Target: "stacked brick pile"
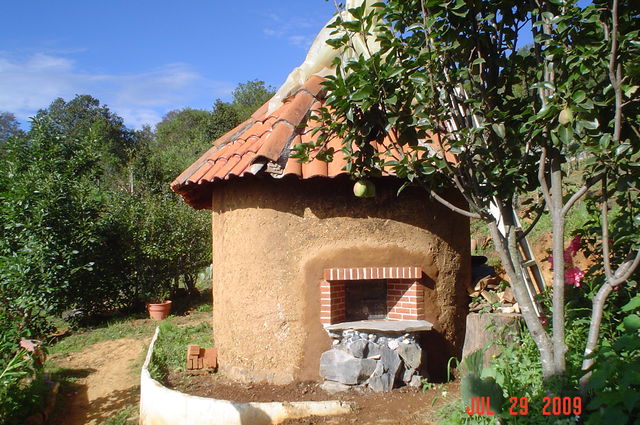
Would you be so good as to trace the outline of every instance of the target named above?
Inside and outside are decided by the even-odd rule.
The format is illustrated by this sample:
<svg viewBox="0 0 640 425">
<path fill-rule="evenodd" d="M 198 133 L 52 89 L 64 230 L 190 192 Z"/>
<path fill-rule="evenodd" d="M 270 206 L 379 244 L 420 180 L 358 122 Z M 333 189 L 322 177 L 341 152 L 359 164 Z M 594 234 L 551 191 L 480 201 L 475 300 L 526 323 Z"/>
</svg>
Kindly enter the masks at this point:
<svg viewBox="0 0 640 425">
<path fill-rule="evenodd" d="M 217 349 L 213 348 L 202 348 L 198 345 L 188 345 L 187 350 L 187 360 L 186 370 L 217 369 Z"/>
</svg>

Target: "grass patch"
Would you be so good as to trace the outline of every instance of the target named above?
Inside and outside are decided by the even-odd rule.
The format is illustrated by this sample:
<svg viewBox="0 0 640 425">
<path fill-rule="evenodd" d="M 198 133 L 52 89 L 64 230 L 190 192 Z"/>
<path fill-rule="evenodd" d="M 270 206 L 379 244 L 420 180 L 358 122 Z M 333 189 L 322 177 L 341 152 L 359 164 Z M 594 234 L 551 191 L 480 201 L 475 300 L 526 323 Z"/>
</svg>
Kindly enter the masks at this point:
<svg viewBox="0 0 640 425">
<path fill-rule="evenodd" d="M 466 405 L 460 400 L 456 400 L 455 402 L 443 407 L 437 411 L 436 416 L 439 425 L 493 425 L 497 423 L 494 416 L 474 415 L 468 415 L 465 411 Z"/>
<path fill-rule="evenodd" d="M 152 334 L 157 322 L 148 319 L 144 320 L 134 320 L 130 317 L 115 320 L 103 325 L 90 330 L 78 332 L 63 339 L 54 345 L 49 350 L 49 354 L 65 354 L 73 352 L 79 352 L 96 343 L 109 340 L 113 340 L 121 338 L 136 338 L 147 337 Z"/>
<path fill-rule="evenodd" d="M 213 311 L 213 307 L 211 302 L 207 302 L 196 307 L 195 310 L 197 312 L 211 312 Z"/>
<path fill-rule="evenodd" d="M 137 410 L 137 406 L 129 406 L 120 410 L 106 420 L 100 425 L 126 425 L 133 424 L 132 420 Z"/>
<path fill-rule="evenodd" d="M 195 344 L 205 347 L 209 347 L 213 346 L 212 330 L 211 325 L 207 322 L 203 322 L 197 325 L 193 325 L 177 326 L 170 317 L 159 325 L 160 332 L 154 348 L 149 371 L 153 379 L 161 381 L 171 372 L 176 371 L 181 371 L 185 369 L 185 356 L 187 344 Z"/>
</svg>

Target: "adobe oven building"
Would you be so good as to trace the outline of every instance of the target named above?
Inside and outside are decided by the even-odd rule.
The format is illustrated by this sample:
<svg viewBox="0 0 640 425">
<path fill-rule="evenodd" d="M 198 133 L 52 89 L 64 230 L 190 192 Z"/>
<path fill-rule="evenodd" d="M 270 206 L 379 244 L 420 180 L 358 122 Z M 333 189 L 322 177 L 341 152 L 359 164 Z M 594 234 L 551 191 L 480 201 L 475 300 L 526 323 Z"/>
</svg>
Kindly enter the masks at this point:
<svg viewBox="0 0 640 425">
<path fill-rule="evenodd" d="M 213 143 L 213 147 L 176 179 L 171 186 L 191 207 L 212 209 L 213 253 L 213 326 L 221 371 L 234 379 L 282 384 L 297 380 L 319 380 L 320 356 L 333 345 L 326 325 L 353 320 L 379 319 L 392 321 L 425 320 L 434 324 L 431 331 L 422 333 L 422 346 L 428 357 L 428 365 L 432 374 L 443 370 L 448 357 L 461 354 L 468 303 L 466 288 L 470 279 L 470 248 L 468 219 L 427 198 L 421 190 L 405 190 L 397 197 L 396 192 L 401 182 L 392 175 L 376 181 L 377 197 L 365 199 L 354 197 L 353 184 L 344 170 L 345 160 L 338 151 L 331 163 L 314 160 L 304 164 L 289 158 L 291 146 L 312 140 L 315 121 L 309 119 L 310 113 L 322 105 L 324 97 L 320 77 L 311 77 L 304 85 L 287 98 L 281 107 L 269 114 L 267 103 L 249 119 Z M 453 191 L 444 195 L 453 202 L 463 204 L 459 195 Z M 338 140 L 330 142 L 339 147 Z"/>
</svg>

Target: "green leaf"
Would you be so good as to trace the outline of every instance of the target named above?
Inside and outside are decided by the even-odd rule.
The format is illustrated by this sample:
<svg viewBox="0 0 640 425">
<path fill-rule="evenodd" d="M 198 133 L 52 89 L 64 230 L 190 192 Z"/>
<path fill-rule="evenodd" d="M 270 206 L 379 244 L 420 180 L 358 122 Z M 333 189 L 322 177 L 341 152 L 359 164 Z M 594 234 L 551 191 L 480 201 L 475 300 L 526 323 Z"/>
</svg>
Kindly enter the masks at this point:
<svg viewBox="0 0 640 425">
<path fill-rule="evenodd" d="M 572 140 L 573 138 L 573 128 L 570 126 L 564 126 L 562 125 L 557 128 L 559 138 L 563 143 L 568 145 Z"/>
<path fill-rule="evenodd" d="M 506 135 L 506 131 L 505 126 L 503 123 L 495 123 L 491 125 L 495 133 L 502 139 L 504 139 Z"/>
<path fill-rule="evenodd" d="M 545 88 L 551 90 L 555 90 L 555 87 L 551 82 L 547 81 L 542 81 L 544 82 L 539 82 L 532 85 L 531 84 L 531 89 Z"/>
<path fill-rule="evenodd" d="M 636 314 L 632 314 L 628 316 L 626 316 L 623 320 L 623 324 L 626 329 L 632 331 L 636 331 L 636 330 L 640 329 L 640 317 Z"/>
<path fill-rule="evenodd" d="M 630 98 L 640 87 L 636 85 L 637 86 L 628 86 L 624 88 L 624 91 L 625 97 Z"/>
<path fill-rule="evenodd" d="M 366 99 L 370 97 L 372 93 L 372 89 L 371 86 L 365 86 L 357 91 L 351 96 L 351 100 L 354 101 L 360 101 Z"/>
<path fill-rule="evenodd" d="M 590 121 L 584 120 L 579 120 L 579 124 L 584 128 L 590 130 L 594 130 L 598 128 L 599 126 L 599 122 L 597 118 L 594 118 L 594 119 Z"/>
<path fill-rule="evenodd" d="M 409 181 L 405 181 L 398 190 L 396 196 L 399 196 L 403 190 L 411 184 L 411 182 Z"/>
<path fill-rule="evenodd" d="M 628 143 L 622 143 L 617 147 L 615 152 L 616 156 L 620 156 L 625 153 L 625 152 L 631 148 L 631 145 Z"/>
<path fill-rule="evenodd" d="M 575 103 L 578 104 L 582 103 L 586 98 L 586 94 L 585 91 L 581 90 L 579 90 L 574 93 L 573 92 L 572 98 Z"/>
<path fill-rule="evenodd" d="M 636 295 L 635 297 L 631 299 L 628 303 L 624 305 L 621 309 L 624 312 L 626 312 L 635 310 L 640 309 L 640 295 Z"/>
<path fill-rule="evenodd" d="M 638 401 L 640 401 L 640 395 L 638 392 L 632 391 L 624 391 L 622 394 L 623 403 L 628 411 L 632 411 L 634 407 L 638 405 Z"/>
</svg>

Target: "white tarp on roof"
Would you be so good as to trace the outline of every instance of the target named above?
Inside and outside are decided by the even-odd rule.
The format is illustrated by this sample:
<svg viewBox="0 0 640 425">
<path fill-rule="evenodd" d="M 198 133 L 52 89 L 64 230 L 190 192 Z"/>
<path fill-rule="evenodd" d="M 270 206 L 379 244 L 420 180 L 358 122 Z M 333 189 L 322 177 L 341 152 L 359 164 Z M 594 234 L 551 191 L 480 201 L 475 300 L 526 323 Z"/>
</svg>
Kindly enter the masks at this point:
<svg viewBox="0 0 640 425">
<path fill-rule="evenodd" d="M 268 113 L 275 111 L 289 95 L 297 90 L 313 75 L 325 76 L 336 73 L 332 63 L 336 57 L 341 56 L 343 60 L 353 57 L 353 53 L 340 52 L 327 44 L 327 40 L 338 36 L 330 34 L 336 30 L 328 27 L 339 17 L 346 21 L 356 20 L 348 10 L 360 7 L 365 2 L 365 15 L 371 12 L 374 0 L 346 0 L 346 11 L 341 11 L 329 20 L 316 37 L 309 50 L 303 63 L 291 72 L 284 83 L 278 90 L 269 103 Z M 350 34 L 352 44 L 357 55 L 367 56 L 370 52 L 378 51 L 380 47 L 376 41 L 374 33 L 366 36 Z"/>
</svg>

